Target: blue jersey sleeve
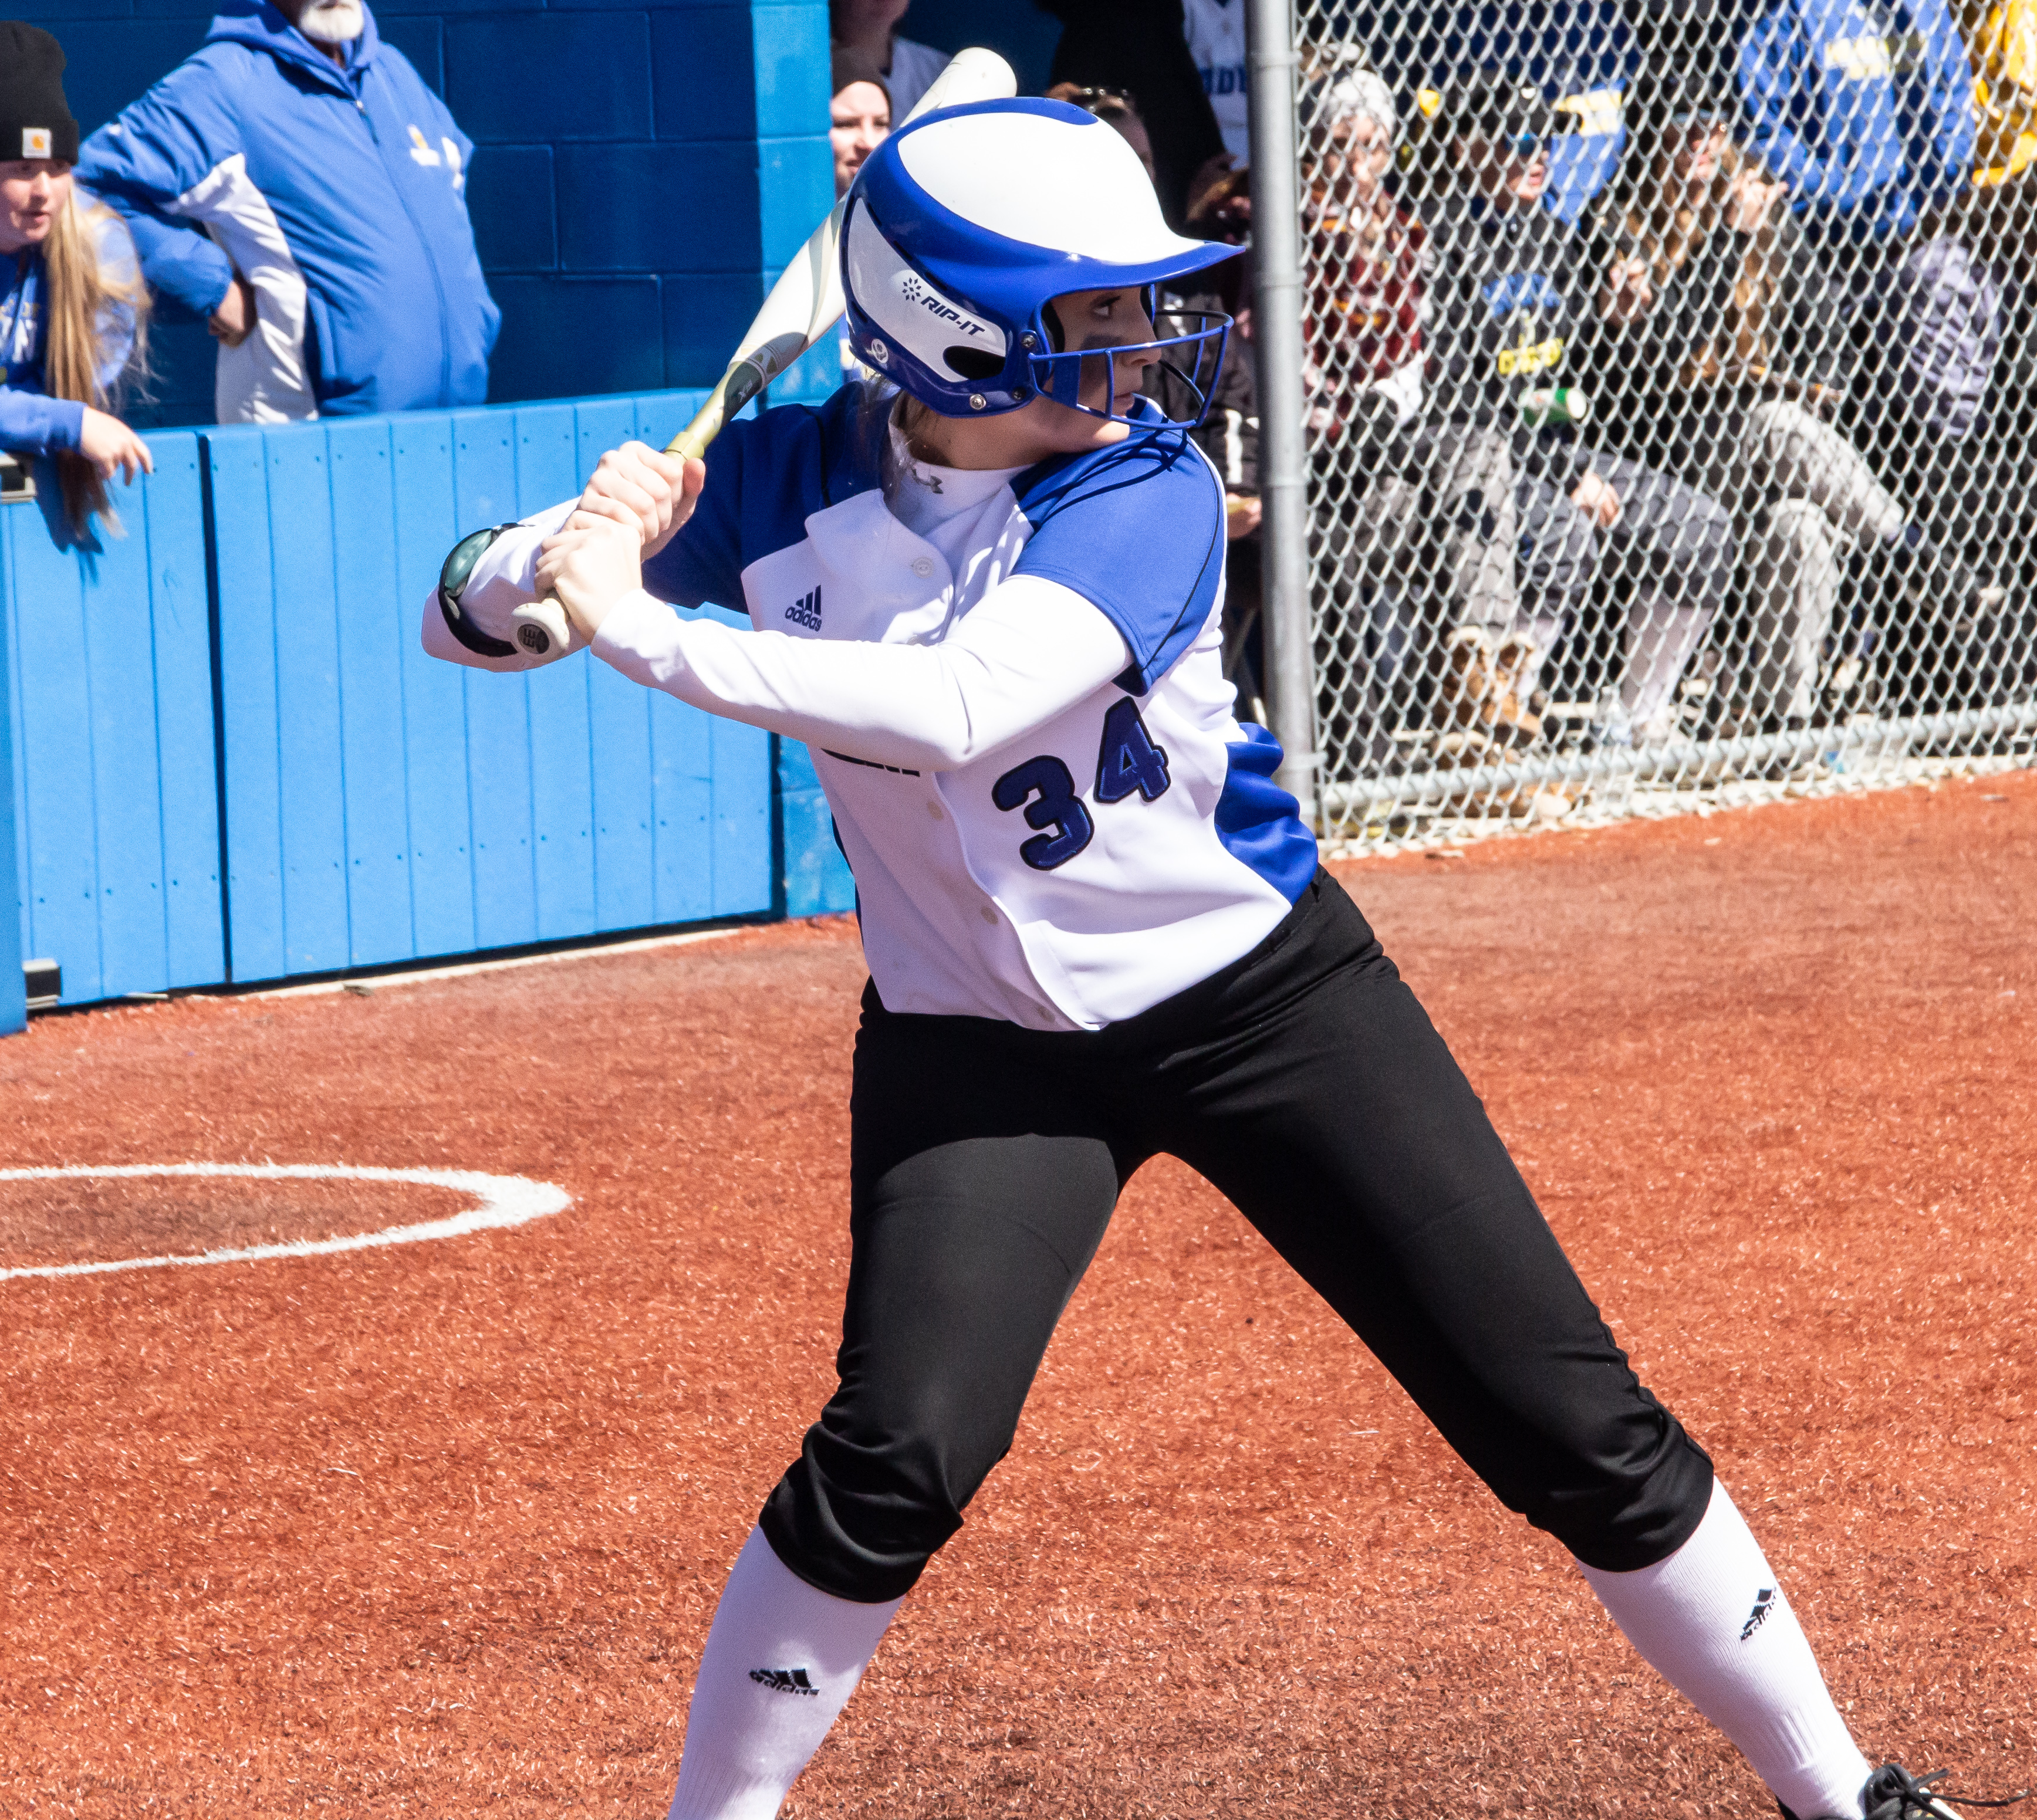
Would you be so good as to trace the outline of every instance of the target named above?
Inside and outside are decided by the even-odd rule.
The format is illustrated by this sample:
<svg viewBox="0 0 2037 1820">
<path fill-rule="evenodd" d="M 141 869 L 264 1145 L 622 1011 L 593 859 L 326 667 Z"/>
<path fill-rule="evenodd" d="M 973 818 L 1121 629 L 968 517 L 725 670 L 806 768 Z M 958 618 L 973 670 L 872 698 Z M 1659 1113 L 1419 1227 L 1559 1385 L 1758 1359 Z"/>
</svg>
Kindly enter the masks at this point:
<svg viewBox="0 0 2037 1820">
<path fill-rule="evenodd" d="M 648 592 L 688 609 L 710 603 L 739 610 L 743 604 L 740 527 L 747 424 L 729 425 L 705 453 L 706 481 L 690 519 L 662 551 L 645 563 L 643 574 Z"/>
<path fill-rule="evenodd" d="M 1143 434 L 1096 453 L 1041 465 L 1021 478 L 1015 491 L 1033 530 L 1015 571 L 1064 584 L 1097 606 L 1120 631 L 1133 656 L 1120 682 L 1131 694 L 1145 695 L 1196 642 L 1218 600 L 1224 575 L 1225 516 L 1222 490 L 1211 469 L 1181 431 Z"/>
<path fill-rule="evenodd" d="M 644 565 L 646 587 L 659 597 L 688 608 L 711 604 L 742 612 L 746 603 L 741 576 L 748 566 L 805 538 L 807 517 L 880 482 L 875 441 L 860 417 L 861 391 L 847 385 L 821 406 L 780 406 L 727 425 L 707 451 L 705 484 L 692 517 L 666 548 Z"/>
<path fill-rule="evenodd" d="M 21 455 L 37 455 L 77 449 L 81 439 L 85 407 L 81 402 L 48 397 L 36 391 L 0 383 L 0 449 Z"/>
</svg>

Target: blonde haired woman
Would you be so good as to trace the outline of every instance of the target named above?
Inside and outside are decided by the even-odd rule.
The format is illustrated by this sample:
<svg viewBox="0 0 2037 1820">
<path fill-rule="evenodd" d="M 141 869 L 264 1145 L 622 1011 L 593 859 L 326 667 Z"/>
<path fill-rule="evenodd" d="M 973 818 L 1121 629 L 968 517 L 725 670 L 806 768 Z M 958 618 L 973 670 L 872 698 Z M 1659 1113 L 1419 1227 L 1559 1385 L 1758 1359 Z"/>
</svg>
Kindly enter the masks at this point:
<svg viewBox="0 0 2037 1820">
<path fill-rule="evenodd" d="M 64 53 L 51 34 L 17 21 L 0 21 L 0 449 L 52 463 L 61 510 L 46 512 L 61 542 L 89 542 L 95 514 L 118 532 L 104 485 L 117 469 L 128 482 L 153 466 L 146 444 L 108 409 L 123 377 L 142 365 L 148 304 L 131 240 L 116 215 L 76 190 L 71 177 L 80 136 L 62 89 Z"/>
</svg>

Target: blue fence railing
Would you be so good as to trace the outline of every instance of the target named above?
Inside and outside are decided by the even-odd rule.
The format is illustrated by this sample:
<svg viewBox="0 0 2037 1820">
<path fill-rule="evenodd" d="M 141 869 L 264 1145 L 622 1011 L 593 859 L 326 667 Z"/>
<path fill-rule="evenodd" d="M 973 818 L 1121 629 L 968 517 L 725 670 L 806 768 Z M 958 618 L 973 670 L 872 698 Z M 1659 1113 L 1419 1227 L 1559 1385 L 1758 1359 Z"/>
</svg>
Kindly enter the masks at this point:
<svg viewBox="0 0 2037 1820">
<path fill-rule="evenodd" d="M 224 980 L 210 618 L 198 438 L 188 432 L 151 438 L 157 471 L 119 499 L 126 533 L 94 560 L 58 551 L 33 504 L 0 508 L 0 587 L 4 587 L 11 685 L 14 806 L 25 953 L 62 961 L 66 997 L 82 1000 Z"/>
<path fill-rule="evenodd" d="M 734 916 L 847 908 L 853 895 L 803 750 L 637 687 L 597 663 L 571 662 L 513 678 L 461 670 L 424 655 L 418 615 L 447 547 L 464 530 L 520 515 L 573 493 L 606 449 L 635 435 L 663 443 L 700 395 L 665 394 L 154 436 L 157 474 L 119 499 L 128 534 L 92 558 L 56 551 L 32 505 L 0 508 L 0 605 L 6 611 L 24 952 L 60 962 L 66 1002 L 325 972 Z"/>
</svg>

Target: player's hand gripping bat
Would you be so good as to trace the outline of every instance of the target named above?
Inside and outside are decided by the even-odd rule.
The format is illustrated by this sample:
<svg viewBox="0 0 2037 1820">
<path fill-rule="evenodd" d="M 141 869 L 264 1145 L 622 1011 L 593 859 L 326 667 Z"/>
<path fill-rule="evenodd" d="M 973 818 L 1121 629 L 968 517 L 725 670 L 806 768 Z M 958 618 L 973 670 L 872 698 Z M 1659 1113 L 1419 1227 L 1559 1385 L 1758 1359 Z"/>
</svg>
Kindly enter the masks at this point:
<svg viewBox="0 0 2037 1820">
<path fill-rule="evenodd" d="M 833 327 L 845 308 L 839 273 L 838 244 L 845 206 L 838 202 L 780 277 L 739 343 L 723 376 L 691 422 L 668 444 L 665 453 L 683 459 L 701 457 L 724 425 Z M 971 47 L 958 52 L 907 116 L 909 122 L 937 108 L 1015 95 L 1017 81 L 1010 65 L 993 51 Z M 512 639 L 525 655 L 546 663 L 565 655 L 570 644 L 565 611 L 556 598 L 548 596 L 514 609 Z M 454 599 L 486 546 L 485 532 L 455 546 L 442 571 L 441 586 Z"/>
</svg>

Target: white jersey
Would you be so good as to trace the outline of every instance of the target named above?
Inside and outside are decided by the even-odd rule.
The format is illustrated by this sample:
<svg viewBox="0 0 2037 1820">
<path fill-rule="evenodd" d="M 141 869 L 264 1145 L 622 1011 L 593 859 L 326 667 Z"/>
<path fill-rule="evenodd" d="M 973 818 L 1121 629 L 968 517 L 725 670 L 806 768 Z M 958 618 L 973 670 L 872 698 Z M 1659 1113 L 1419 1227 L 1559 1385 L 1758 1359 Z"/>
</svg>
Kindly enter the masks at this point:
<svg viewBox="0 0 2037 1820">
<path fill-rule="evenodd" d="M 1006 474 L 913 467 L 858 387 L 846 387 L 822 408 L 784 407 L 728 427 L 709 453 L 708 481 L 690 522 L 645 568 L 645 590 L 609 615 L 592 650 L 622 672 L 711 711 L 808 742 L 856 882 L 865 951 L 881 1000 L 893 1012 L 984 1016 L 1037 1029 L 1094 1029 L 1137 1014 L 1249 953 L 1287 913 L 1317 870 L 1316 843 L 1272 777 L 1281 752 L 1264 729 L 1238 723 L 1220 659 L 1225 515 L 1220 484 L 1185 433 L 1167 430 Z M 497 540 L 463 593 L 469 640 L 507 632 L 508 610 L 532 595 L 538 542 L 570 512 L 570 501 Z M 459 644 L 433 597 L 426 602 L 425 645 L 436 655 L 506 670 L 526 663 Z M 670 605 L 746 602 L 754 631 L 680 617 Z"/>
<path fill-rule="evenodd" d="M 1185 0 L 1185 36 L 1213 108 L 1226 149 L 1240 168 L 1249 164 L 1250 157 L 1246 50 L 1246 0 Z"/>
</svg>

